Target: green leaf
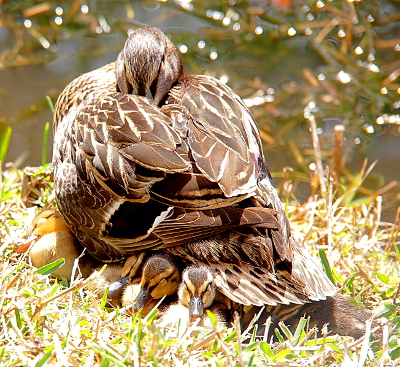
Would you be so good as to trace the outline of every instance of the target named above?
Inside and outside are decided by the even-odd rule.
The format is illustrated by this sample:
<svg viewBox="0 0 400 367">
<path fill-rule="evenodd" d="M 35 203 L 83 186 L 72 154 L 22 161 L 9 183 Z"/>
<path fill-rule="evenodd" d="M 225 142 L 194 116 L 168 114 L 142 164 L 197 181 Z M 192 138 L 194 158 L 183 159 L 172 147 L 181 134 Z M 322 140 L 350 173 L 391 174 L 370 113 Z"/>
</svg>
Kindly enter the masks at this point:
<svg viewBox="0 0 400 367">
<path fill-rule="evenodd" d="M 284 341 L 284 339 L 278 328 L 277 329 L 276 327 L 274 331 L 276 336 L 280 343 L 283 343 Z"/>
<path fill-rule="evenodd" d="M 379 306 L 377 310 L 375 311 L 375 315 L 377 318 L 382 317 L 388 318 L 396 314 L 396 306 L 390 303 L 384 303 L 384 304 Z"/>
<path fill-rule="evenodd" d="M 334 344 L 335 343 L 330 343 L 329 346 L 333 349 L 340 353 L 342 352 L 338 345 Z"/>
<path fill-rule="evenodd" d="M 255 357 L 255 353 L 252 353 L 252 354 L 248 362 L 248 365 L 249 367 L 252 366 L 254 357 Z"/>
<path fill-rule="evenodd" d="M 15 313 L 17 325 L 17 326 L 20 330 L 22 326 L 21 315 L 19 309 L 15 309 Z"/>
<path fill-rule="evenodd" d="M 10 143 L 12 132 L 12 128 L 9 126 L 8 126 L 3 133 L 0 138 L 0 161 L 3 162 L 4 162 L 7 154 L 9 145 Z"/>
<path fill-rule="evenodd" d="M 155 318 L 156 318 L 158 314 L 158 310 L 157 307 L 154 307 L 145 318 L 145 321 L 148 322 L 153 322 Z"/>
<path fill-rule="evenodd" d="M 385 284 L 390 284 L 390 278 L 387 276 L 381 273 L 377 272 L 377 274 L 376 274 L 379 280 L 380 280 Z"/>
<path fill-rule="evenodd" d="M 236 330 L 234 330 L 225 338 L 225 342 L 229 342 L 235 338 L 236 336 Z"/>
<path fill-rule="evenodd" d="M 65 259 L 63 258 L 61 258 L 36 270 L 35 273 L 43 275 L 47 275 L 51 274 L 65 264 Z"/>
<path fill-rule="evenodd" d="M 253 328 L 252 335 L 250 341 L 250 343 L 254 342 L 256 340 L 257 334 L 258 326 L 256 323 Z"/>
<path fill-rule="evenodd" d="M 51 96 L 46 96 L 46 100 L 52 113 L 53 115 L 54 113 L 54 105 L 50 97 Z"/>
<path fill-rule="evenodd" d="M 61 280 L 60 284 L 67 288 L 68 286 L 69 288 L 69 285 L 68 280 L 64 277 L 62 277 Z"/>
<path fill-rule="evenodd" d="M 38 362 L 35 366 L 36 367 L 40 367 L 46 364 L 47 360 L 48 360 L 52 353 L 53 349 L 52 349 L 48 351 Z"/>
<path fill-rule="evenodd" d="M 287 339 L 292 340 L 293 336 L 293 335 L 289 329 L 284 323 L 285 322 L 279 322 L 279 324 L 278 324 L 280 328 L 283 332 Z"/>
<path fill-rule="evenodd" d="M 258 342 L 252 342 L 243 349 L 244 352 L 250 352 L 254 350 L 258 345 Z"/>
<path fill-rule="evenodd" d="M 289 349 L 285 349 L 280 351 L 279 351 L 276 356 L 276 360 L 279 361 L 281 361 L 285 359 L 290 355 L 292 355 L 291 351 Z"/>
<path fill-rule="evenodd" d="M 42 156 L 42 166 L 46 165 L 47 161 L 47 152 L 48 140 L 50 128 L 50 123 L 48 122 L 46 122 L 44 129 L 43 137 Z"/>
<path fill-rule="evenodd" d="M 389 352 L 389 354 L 392 360 L 396 359 L 400 357 L 400 347 L 398 347 L 394 349 Z"/>
<path fill-rule="evenodd" d="M 94 343 L 90 345 L 91 350 L 92 349 L 103 356 L 104 359 L 112 361 L 117 364 L 117 365 L 122 367 L 126 367 L 125 360 L 126 359 L 121 360 L 110 351 Z"/>
<path fill-rule="evenodd" d="M 4 345 L 1 349 L 0 347 L 0 364 L 2 362 L 5 350 L 5 349 Z"/>
<path fill-rule="evenodd" d="M 107 299 L 109 288 L 107 287 L 103 295 L 100 305 L 100 309 L 103 310 L 105 309 L 105 305 L 107 304 Z"/>
<path fill-rule="evenodd" d="M 275 355 L 269 344 L 265 342 L 261 342 L 260 344 L 260 348 L 266 357 L 272 361 L 275 361 Z"/>
<path fill-rule="evenodd" d="M 215 316 L 210 310 L 206 310 L 207 314 L 211 321 L 214 326 L 217 326 L 218 322 Z"/>
<path fill-rule="evenodd" d="M 394 329 L 400 329 L 400 316 L 396 316 L 394 317 L 390 320 L 393 325 L 394 325 Z"/>
<path fill-rule="evenodd" d="M 397 257 L 397 258 L 400 262 L 400 251 L 399 246 L 395 245 L 394 247 Z"/>
<path fill-rule="evenodd" d="M 307 319 L 303 317 L 302 316 L 296 328 L 295 332 L 293 336 L 293 340 L 292 342 L 293 346 L 296 346 L 300 340 L 301 335 L 305 332 L 305 328 L 307 324 Z"/>
<path fill-rule="evenodd" d="M 335 284 L 335 283 L 331 268 L 325 252 L 324 249 L 320 248 L 319 251 L 319 255 L 321 259 L 322 265 L 326 274 L 333 284 Z"/>
</svg>

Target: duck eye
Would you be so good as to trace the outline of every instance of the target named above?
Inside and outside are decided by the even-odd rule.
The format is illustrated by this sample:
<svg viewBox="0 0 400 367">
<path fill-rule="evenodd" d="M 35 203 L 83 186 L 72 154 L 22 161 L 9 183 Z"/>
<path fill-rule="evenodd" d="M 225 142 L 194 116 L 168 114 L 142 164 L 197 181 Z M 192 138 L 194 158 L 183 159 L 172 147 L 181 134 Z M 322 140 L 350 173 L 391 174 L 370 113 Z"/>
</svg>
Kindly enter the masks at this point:
<svg viewBox="0 0 400 367">
<path fill-rule="evenodd" d="M 158 285 L 163 285 L 167 282 L 165 278 L 163 279 L 161 279 L 158 283 Z"/>
</svg>

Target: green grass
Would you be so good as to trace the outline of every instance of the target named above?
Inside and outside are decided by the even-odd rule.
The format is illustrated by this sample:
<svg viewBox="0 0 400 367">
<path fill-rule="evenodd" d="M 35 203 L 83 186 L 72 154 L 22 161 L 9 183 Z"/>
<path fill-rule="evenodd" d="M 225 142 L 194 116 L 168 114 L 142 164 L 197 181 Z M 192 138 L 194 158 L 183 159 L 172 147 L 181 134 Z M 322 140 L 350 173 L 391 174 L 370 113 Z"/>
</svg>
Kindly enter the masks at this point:
<svg viewBox="0 0 400 367">
<path fill-rule="evenodd" d="M 222 328 L 216 324 L 212 330 L 192 326 L 186 334 L 178 336 L 176 329 L 162 329 L 155 324 L 156 310 L 143 319 L 129 314 L 124 310 L 107 308 L 105 299 L 99 299 L 85 287 L 92 279 L 77 279 L 71 284 L 55 280 L 45 274 L 50 268 L 43 268 L 38 271 L 30 265 L 27 257 L 16 254 L 14 248 L 29 232 L 29 225 L 38 207 L 53 201 L 50 175 L 43 170 L 28 175 L 41 196 L 21 201 L 22 172 L 11 168 L 3 172 L 0 208 L 1 257 L 0 270 L 0 365 L 39 366 L 275 366 L 390 366 L 398 364 L 400 349 L 397 335 L 389 337 L 389 327 L 385 325 L 381 339 L 374 342 L 369 340 L 372 332 L 368 330 L 365 337 L 359 340 L 327 334 L 327 330 L 322 330 L 322 337 L 317 337 L 315 330 L 307 330 L 307 320 L 302 320 L 294 334 L 282 324 L 279 329 L 270 332 L 278 341 L 270 342 L 270 337 L 256 339 L 255 335 L 235 327 Z M 341 199 L 327 193 L 326 197 L 315 196 L 304 204 L 289 205 L 288 212 L 294 232 L 299 240 L 305 239 L 304 246 L 317 258 L 319 252 L 325 269 L 330 269 L 330 276 L 342 293 L 352 296 L 373 312 L 387 317 L 395 324 L 399 321 L 397 303 L 399 275 L 398 225 L 380 222 L 380 197 L 360 205 L 342 206 Z M 26 209 L 24 202 L 37 205 Z M 31 194 L 36 194 L 32 187 Z"/>
</svg>

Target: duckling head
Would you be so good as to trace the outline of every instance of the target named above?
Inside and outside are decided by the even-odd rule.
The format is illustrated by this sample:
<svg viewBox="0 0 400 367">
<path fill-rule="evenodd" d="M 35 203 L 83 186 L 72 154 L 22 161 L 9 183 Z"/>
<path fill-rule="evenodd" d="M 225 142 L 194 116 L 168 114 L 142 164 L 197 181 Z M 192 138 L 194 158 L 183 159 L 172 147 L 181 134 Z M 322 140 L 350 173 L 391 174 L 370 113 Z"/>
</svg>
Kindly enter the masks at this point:
<svg viewBox="0 0 400 367">
<path fill-rule="evenodd" d="M 180 273 L 175 261 L 172 257 L 166 254 L 156 254 L 148 259 L 144 266 L 140 284 L 141 288 L 136 300 L 136 304 L 135 311 L 142 308 L 154 299 L 159 299 L 174 294 L 178 289 L 180 281 Z"/>
<path fill-rule="evenodd" d="M 70 231 L 69 227 L 60 213 L 60 212 L 55 209 L 45 209 L 38 214 L 33 221 L 31 226 L 33 235 L 42 236 L 46 234 L 59 231 L 66 230 Z"/>
<path fill-rule="evenodd" d="M 154 102 L 158 105 L 172 86 L 178 79 L 182 72 L 183 67 L 179 51 L 169 38 L 159 29 L 151 27 L 143 27 L 131 33 L 128 38 L 123 49 L 118 57 L 116 65 L 116 72 L 118 87 L 122 93 L 128 93 L 145 96 L 150 90 L 153 96 Z"/>
<path fill-rule="evenodd" d="M 31 236 L 22 244 L 17 247 L 17 253 L 22 253 L 26 252 L 31 244 L 36 238 L 41 237 L 48 234 L 53 233 L 64 231 L 71 232 L 69 227 L 60 213 L 55 209 L 45 209 L 38 213 L 34 219 L 31 225 Z"/>
<path fill-rule="evenodd" d="M 182 281 L 179 287 L 178 294 L 180 302 L 189 309 L 190 316 L 194 318 L 198 318 L 202 316 L 204 312 L 204 308 L 207 308 L 211 306 L 216 296 L 216 287 L 214 283 L 214 275 L 212 271 L 209 267 L 203 266 L 198 267 L 196 266 L 191 266 L 186 268 L 182 275 Z"/>
</svg>

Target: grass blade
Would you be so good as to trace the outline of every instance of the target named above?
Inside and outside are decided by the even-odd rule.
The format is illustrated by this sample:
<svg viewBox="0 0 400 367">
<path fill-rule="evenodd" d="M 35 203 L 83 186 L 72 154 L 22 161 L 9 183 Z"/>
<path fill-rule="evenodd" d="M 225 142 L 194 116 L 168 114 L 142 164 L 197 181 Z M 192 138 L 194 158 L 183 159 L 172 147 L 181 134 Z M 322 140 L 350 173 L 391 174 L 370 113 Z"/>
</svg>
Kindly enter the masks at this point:
<svg viewBox="0 0 400 367">
<path fill-rule="evenodd" d="M 42 156 L 42 161 L 41 165 L 44 166 L 47 162 L 47 152 L 48 140 L 50 128 L 50 123 L 48 122 L 46 122 L 44 129 L 43 137 Z"/>
<path fill-rule="evenodd" d="M 47 275 L 51 274 L 65 264 L 65 259 L 63 258 L 61 258 L 36 270 L 35 273 L 43 275 Z"/>
<path fill-rule="evenodd" d="M 7 154 L 11 138 L 12 132 L 12 128 L 9 126 L 8 126 L 3 133 L 0 138 L 0 161 L 3 162 L 4 162 Z"/>
<path fill-rule="evenodd" d="M 46 96 L 46 99 L 50 109 L 52 113 L 53 115 L 54 113 L 54 105 L 50 97 L 51 96 Z"/>
<path fill-rule="evenodd" d="M 325 252 L 324 249 L 320 248 L 319 251 L 319 255 L 321 259 L 322 265 L 326 274 L 333 284 L 335 284 L 334 277 L 328 260 Z"/>
<path fill-rule="evenodd" d="M 51 355 L 53 350 L 54 349 L 52 349 L 48 351 L 38 362 L 35 366 L 35 367 L 39 367 L 44 366 Z"/>
</svg>

